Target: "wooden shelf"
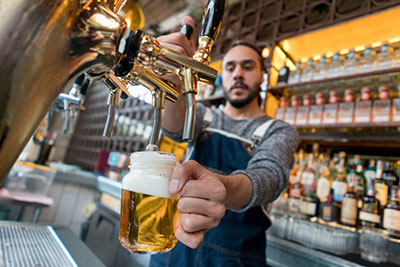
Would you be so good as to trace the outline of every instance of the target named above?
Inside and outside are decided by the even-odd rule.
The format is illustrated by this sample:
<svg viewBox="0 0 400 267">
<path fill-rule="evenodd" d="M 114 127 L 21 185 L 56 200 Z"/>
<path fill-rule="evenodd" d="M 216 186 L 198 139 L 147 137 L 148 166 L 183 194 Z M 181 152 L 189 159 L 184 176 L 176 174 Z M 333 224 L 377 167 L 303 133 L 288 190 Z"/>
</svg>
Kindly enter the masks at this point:
<svg viewBox="0 0 400 267">
<path fill-rule="evenodd" d="M 295 125 L 296 128 L 301 129 L 344 129 L 348 128 L 351 129 L 355 128 L 359 128 L 363 130 L 375 128 L 397 127 L 400 127 L 400 122 L 378 122 L 376 123 L 347 123 L 327 124 L 306 125 Z"/>
<path fill-rule="evenodd" d="M 391 73 L 400 72 L 400 68 L 390 68 L 392 69 L 375 70 L 377 71 L 368 72 L 353 74 L 345 75 L 336 77 L 317 80 L 310 81 L 306 82 L 290 83 L 279 84 L 275 86 L 270 86 L 267 91 L 276 91 L 284 89 L 288 89 L 298 87 L 302 87 L 323 83 L 330 83 L 328 82 L 347 80 L 360 78 L 372 76 L 378 76 Z"/>
</svg>

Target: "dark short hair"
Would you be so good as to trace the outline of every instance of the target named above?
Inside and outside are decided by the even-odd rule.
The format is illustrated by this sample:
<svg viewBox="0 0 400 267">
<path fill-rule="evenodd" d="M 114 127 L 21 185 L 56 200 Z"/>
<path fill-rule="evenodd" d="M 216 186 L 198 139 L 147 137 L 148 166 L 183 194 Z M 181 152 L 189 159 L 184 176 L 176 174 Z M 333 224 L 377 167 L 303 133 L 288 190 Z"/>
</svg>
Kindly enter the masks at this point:
<svg viewBox="0 0 400 267">
<path fill-rule="evenodd" d="M 257 54 L 259 58 L 260 68 L 261 66 L 262 71 L 265 71 L 265 68 L 263 59 L 261 50 L 258 48 L 253 44 L 243 40 L 236 40 L 238 41 L 234 41 L 228 50 L 229 51 L 233 48 L 237 46 L 245 46 L 255 51 Z"/>
</svg>

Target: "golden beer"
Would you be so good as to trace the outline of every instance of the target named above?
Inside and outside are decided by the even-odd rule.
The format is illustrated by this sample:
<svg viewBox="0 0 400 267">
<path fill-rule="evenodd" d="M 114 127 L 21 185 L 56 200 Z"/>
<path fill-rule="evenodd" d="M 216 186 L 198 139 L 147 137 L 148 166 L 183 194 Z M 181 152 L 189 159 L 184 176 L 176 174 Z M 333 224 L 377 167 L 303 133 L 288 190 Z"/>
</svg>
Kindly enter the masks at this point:
<svg viewBox="0 0 400 267">
<path fill-rule="evenodd" d="M 120 242 L 122 246 L 132 253 L 149 253 L 153 254 L 165 252 L 173 248 L 177 242 L 174 232 L 178 216 L 177 204 L 178 198 L 170 195 L 168 191 L 169 179 L 175 164 L 175 155 L 167 153 L 148 151 L 144 152 L 136 152 L 131 155 L 131 161 L 130 172 L 123 178 L 122 185 L 121 201 L 120 222 Z"/>
<path fill-rule="evenodd" d="M 173 248 L 177 242 L 174 233 L 177 217 L 177 198 L 172 199 L 157 197 L 145 194 L 137 193 L 127 190 L 122 190 L 120 226 L 120 241 L 122 246 L 131 252 L 137 252 L 160 253 L 165 252 Z"/>
</svg>

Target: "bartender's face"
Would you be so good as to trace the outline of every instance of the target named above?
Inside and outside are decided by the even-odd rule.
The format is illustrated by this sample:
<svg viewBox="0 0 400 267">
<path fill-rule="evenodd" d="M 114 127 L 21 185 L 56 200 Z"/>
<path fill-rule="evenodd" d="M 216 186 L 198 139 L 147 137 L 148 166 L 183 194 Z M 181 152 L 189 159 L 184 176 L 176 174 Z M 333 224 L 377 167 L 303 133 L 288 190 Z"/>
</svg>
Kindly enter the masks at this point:
<svg viewBox="0 0 400 267">
<path fill-rule="evenodd" d="M 231 48 L 223 59 L 222 68 L 222 79 L 225 95 L 228 102 L 233 106 L 237 108 L 241 108 L 251 102 L 258 96 L 263 77 L 263 72 L 260 64 L 259 56 L 256 51 L 246 46 L 239 46 L 241 45 Z"/>
</svg>

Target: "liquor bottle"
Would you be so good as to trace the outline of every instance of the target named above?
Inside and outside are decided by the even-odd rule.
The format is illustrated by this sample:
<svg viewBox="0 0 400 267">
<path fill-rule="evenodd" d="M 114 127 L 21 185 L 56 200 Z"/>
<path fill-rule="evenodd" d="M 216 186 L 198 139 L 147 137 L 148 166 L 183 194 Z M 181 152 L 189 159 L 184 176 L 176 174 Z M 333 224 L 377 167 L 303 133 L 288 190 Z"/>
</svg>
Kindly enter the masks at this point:
<svg viewBox="0 0 400 267">
<path fill-rule="evenodd" d="M 330 64 L 329 62 L 328 68 L 326 73 L 326 77 L 328 78 L 332 78 L 337 77 L 342 75 L 342 67 L 341 56 L 339 52 L 340 51 L 336 51 L 332 58 Z"/>
<path fill-rule="evenodd" d="M 371 46 L 367 45 L 361 57 L 359 58 L 358 63 L 358 68 L 357 68 L 359 73 L 368 72 L 374 71 L 375 53 L 372 49 Z"/>
<path fill-rule="evenodd" d="M 392 48 L 390 47 L 389 46 L 387 42 L 384 42 L 382 45 L 379 53 L 377 53 L 376 58 L 376 70 L 389 69 L 392 67 Z"/>
<path fill-rule="evenodd" d="M 356 102 L 356 106 L 355 113 L 354 121 L 357 123 L 367 123 L 371 122 L 372 105 L 371 94 L 371 89 L 368 87 L 363 87 L 361 90 L 361 96 L 360 101 Z"/>
<path fill-rule="evenodd" d="M 290 187 L 288 199 L 289 212 L 291 216 L 299 216 L 300 212 L 301 202 L 301 197 L 302 197 L 304 193 L 302 192 L 304 191 L 303 187 L 301 183 L 301 175 L 305 167 L 304 165 L 305 163 L 303 159 L 304 159 L 304 151 L 300 148 L 297 158 L 295 166 L 296 166 L 290 176 Z"/>
<path fill-rule="evenodd" d="M 339 203 L 339 207 L 341 202 L 342 204 L 344 194 L 347 192 L 346 174 L 345 163 L 345 152 L 340 152 L 339 158 L 339 162 L 336 168 L 336 175 L 332 183 L 332 187 L 334 191 L 334 195 L 333 197 L 335 202 Z"/>
<path fill-rule="evenodd" d="M 362 205 L 362 207 L 359 213 L 359 217 L 362 226 L 373 227 L 378 227 L 381 221 L 381 217 L 379 214 L 379 202 L 375 197 L 374 184 L 374 180 L 372 179 L 367 179 L 366 183 L 367 185 L 367 190 L 366 194 L 363 198 Z"/>
<path fill-rule="evenodd" d="M 336 124 L 337 122 L 338 110 L 339 106 L 338 101 L 339 103 L 339 95 L 337 91 L 330 91 L 329 104 L 325 104 L 324 108 L 323 119 L 322 123 L 325 124 Z"/>
<path fill-rule="evenodd" d="M 384 169 L 382 174 L 382 178 L 385 182 L 389 189 L 393 185 L 398 185 L 398 178 L 395 172 L 394 172 L 392 163 L 389 161 L 385 161 L 384 164 Z"/>
<path fill-rule="evenodd" d="M 288 81 L 289 76 L 290 74 L 290 70 L 288 66 L 286 65 L 284 66 L 279 70 L 278 75 L 278 79 L 277 84 L 287 83 Z"/>
<path fill-rule="evenodd" d="M 298 108 L 296 116 L 296 120 L 295 124 L 298 125 L 304 125 L 308 124 L 309 115 L 311 106 L 313 101 L 312 100 L 312 95 L 310 94 L 305 94 L 303 97 L 303 105 L 299 107 Z"/>
<path fill-rule="evenodd" d="M 388 192 L 388 188 L 385 182 L 382 177 L 383 171 L 383 163 L 382 159 L 377 161 L 376 172 L 375 189 L 376 193 L 375 197 L 380 203 L 380 210 L 382 210 L 385 206 L 387 202 Z"/>
<path fill-rule="evenodd" d="M 338 221 L 338 217 L 339 211 L 338 207 L 335 203 L 333 199 L 334 191 L 332 187 L 329 192 L 328 198 L 326 202 L 323 202 L 320 204 L 319 217 L 323 220 L 327 222 L 336 222 Z"/>
<path fill-rule="evenodd" d="M 313 125 L 318 125 L 322 123 L 323 113 L 325 101 L 325 95 L 323 92 L 319 92 L 316 94 L 316 98 L 315 105 L 312 105 L 310 109 L 308 124 Z"/>
<path fill-rule="evenodd" d="M 392 121 L 396 122 L 400 122 L 400 85 L 397 86 L 398 97 L 393 99 L 392 112 Z"/>
<path fill-rule="evenodd" d="M 300 80 L 301 82 L 305 82 L 312 81 L 313 79 L 314 66 L 313 65 L 313 59 L 314 58 L 310 57 L 307 62 L 305 67 L 303 68 L 302 73 Z"/>
<path fill-rule="evenodd" d="M 322 55 L 320 59 L 316 65 L 315 64 L 314 69 L 313 80 L 322 80 L 326 78 L 327 65 L 326 60 L 326 56 L 324 55 Z"/>
<path fill-rule="evenodd" d="M 329 196 L 331 187 L 331 183 L 329 165 L 329 159 L 325 157 L 322 160 L 319 170 L 319 177 L 317 183 L 316 195 L 321 203 L 327 201 Z"/>
<path fill-rule="evenodd" d="M 385 85 L 381 85 L 379 88 L 379 99 L 375 100 L 373 104 L 372 119 L 373 122 L 389 122 L 391 119 L 391 100 L 389 97 L 390 88 L 389 87 Z"/>
<path fill-rule="evenodd" d="M 301 182 L 303 185 L 304 191 L 304 195 L 302 201 L 300 210 L 302 214 L 309 217 L 313 217 L 317 215 L 318 207 L 318 200 L 316 197 L 316 172 L 314 167 L 315 163 L 313 154 L 309 154 L 308 157 L 307 167 L 302 174 L 301 178 Z"/>
<path fill-rule="evenodd" d="M 396 46 L 393 53 L 392 62 L 392 67 L 395 68 L 400 68 L 400 41 Z"/>
<path fill-rule="evenodd" d="M 347 54 L 343 64 L 343 75 L 349 75 L 357 73 L 357 60 L 356 55 L 357 55 L 354 49 L 351 49 L 349 53 Z"/>
<path fill-rule="evenodd" d="M 358 208 L 357 206 L 358 200 L 357 196 L 355 192 L 355 184 L 356 182 L 353 175 L 351 182 L 350 180 L 348 184 L 348 189 L 347 191 L 343 196 L 341 212 L 341 216 L 340 218 L 341 224 L 353 227 L 355 227 L 357 223 Z"/>
<path fill-rule="evenodd" d="M 296 83 L 300 82 L 300 79 L 302 74 L 301 61 L 297 61 L 296 64 L 296 70 L 290 72 L 288 82 L 289 84 Z"/>
<path fill-rule="evenodd" d="M 295 124 L 296 117 L 297 111 L 299 104 L 299 98 L 297 95 L 293 95 L 290 100 L 291 102 L 291 106 L 286 109 L 285 118 L 285 122 L 289 123 L 293 125 Z"/>
<path fill-rule="evenodd" d="M 360 158 L 360 155 L 355 155 L 355 164 L 356 168 L 355 173 L 355 182 L 356 180 L 355 190 L 358 198 L 361 200 L 364 195 L 366 191 L 366 186 L 364 173 L 364 169 L 363 164 Z M 360 202 L 359 208 L 361 208 L 362 203 Z"/>
<path fill-rule="evenodd" d="M 383 226 L 388 232 L 389 236 L 395 238 L 400 239 L 400 207 L 399 190 L 398 186 L 394 185 L 391 188 L 390 200 L 386 206 L 385 207 L 383 214 Z"/>
<path fill-rule="evenodd" d="M 282 96 L 280 99 L 279 107 L 276 109 L 275 114 L 275 119 L 282 120 L 284 120 L 285 116 L 285 112 L 288 106 L 288 100 L 286 96 Z"/>
<path fill-rule="evenodd" d="M 301 177 L 301 182 L 303 185 L 305 194 L 310 195 L 315 195 L 316 185 L 316 172 L 314 166 L 314 155 L 312 154 L 308 154 L 307 164 L 305 170 L 302 172 Z"/>
<path fill-rule="evenodd" d="M 339 108 L 338 123 L 352 123 L 353 121 L 354 112 L 355 104 L 354 99 L 355 101 L 355 95 L 354 90 L 348 88 L 345 92 L 344 102 L 343 102 L 339 104 Z"/>
</svg>

